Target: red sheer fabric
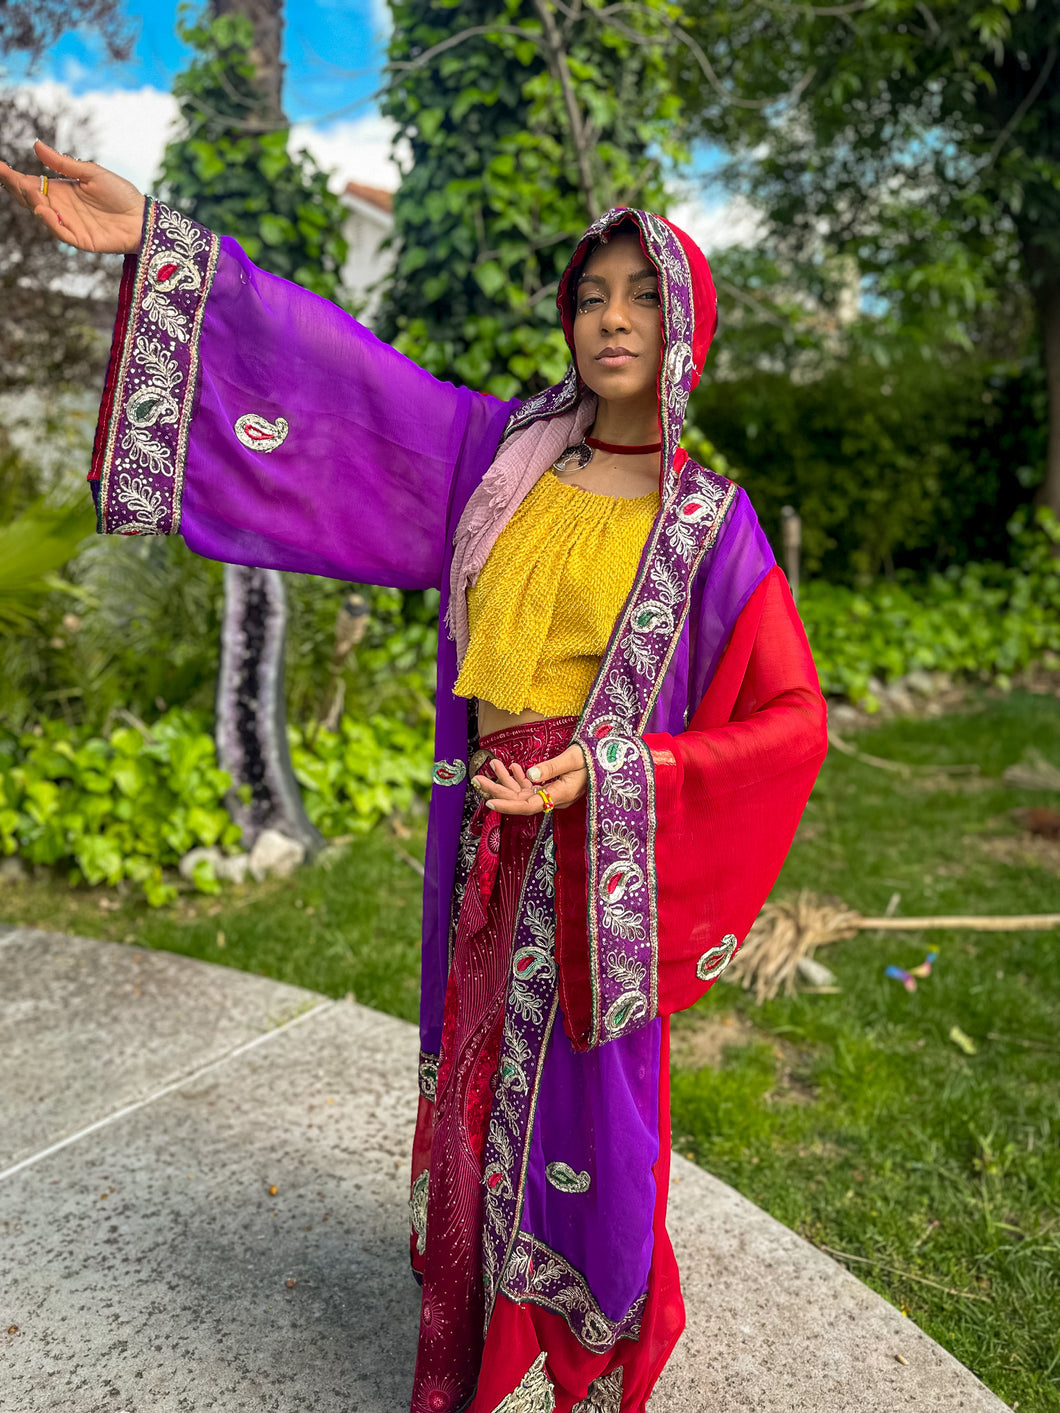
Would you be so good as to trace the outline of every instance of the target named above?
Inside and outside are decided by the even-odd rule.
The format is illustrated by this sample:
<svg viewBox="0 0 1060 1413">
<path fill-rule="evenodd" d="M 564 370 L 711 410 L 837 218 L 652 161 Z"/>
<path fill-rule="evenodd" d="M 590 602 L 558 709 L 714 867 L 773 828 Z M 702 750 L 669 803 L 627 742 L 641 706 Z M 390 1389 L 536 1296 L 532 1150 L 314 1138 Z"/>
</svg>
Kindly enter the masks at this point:
<svg viewBox="0 0 1060 1413">
<path fill-rule="evenodd" d="M 775 566 L 756 589 L 738 619 L 711 685 L 684 733 L 646 735 L 655 762 L 659 959 L 659 1011 L 665 1015 L 692 1005 L 710 986 L 696 975 L 696 961 L 730 933 L 743 940 L 777 878 L 827 748 L 826 714 L 811 653 L 782 571 Z M 586 913 L 585 812 L 583 804 L 556 814 L 557 892 L 557 956 L 565 1024 L 574 1046 L 584 1048 L 590 1025 L 590 987 Z"/>
</svg>

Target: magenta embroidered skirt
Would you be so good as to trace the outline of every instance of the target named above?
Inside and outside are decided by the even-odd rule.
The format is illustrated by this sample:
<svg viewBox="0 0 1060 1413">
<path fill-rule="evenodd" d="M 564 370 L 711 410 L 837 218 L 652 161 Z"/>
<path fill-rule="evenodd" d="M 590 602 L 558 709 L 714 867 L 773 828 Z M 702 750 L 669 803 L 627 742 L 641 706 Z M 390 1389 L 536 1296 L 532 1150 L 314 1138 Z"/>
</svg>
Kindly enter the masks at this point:
<svg viewBox="0 0 1060 1413">
<path fill-rule="evenodd" d="M 474 1391 L 482 1358 L 484 1305 L 481 1269 L 482 1161 L 496 1079 L 516 911 L 540 816 L 501 816 L 480 806 L 472 825 L 480 840 L 459 913 L 446 996 L 436 1102 L 421 1098 L 413 1158 L 413 1205 L 426 1200 L 426 1239 L 412 1235 L 412 1260 L 423 1281 L 421 1322 L 411 1413 L 450 1413 L 464 1406 Z M 525 768 L 559 754 L 570 744 L 577 719 L 565 716 L 514 726 L 481 738 L 481 746 L 508 766 L 516 762 Z"/>
</svg>

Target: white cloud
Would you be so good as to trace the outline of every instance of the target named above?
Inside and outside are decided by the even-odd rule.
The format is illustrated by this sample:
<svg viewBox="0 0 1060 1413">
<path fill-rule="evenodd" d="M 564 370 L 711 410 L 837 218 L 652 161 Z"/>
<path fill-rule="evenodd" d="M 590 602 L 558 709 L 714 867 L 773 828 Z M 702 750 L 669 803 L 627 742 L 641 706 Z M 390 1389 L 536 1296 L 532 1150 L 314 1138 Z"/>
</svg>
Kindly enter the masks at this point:
<svg viewBox="0 0 1060 1413">
<path fill-rule="evenodd" d="M 669 218 L 694 239 L 708 257 L 715 252 L 732 246 L 753 244 L 760 234 L 761 218 L 756 209 L 742 197 L 736 197 L 726 202 L 707 206 L 688 193 L 670 207 Z"/>
<path fill-rule="evenodd" d="M 41 107 L 59 116 L 60 146 L 84 160 L 94 160 L 126 177 L 140 189 L 148 192 L 153 191 L 162 153 L 177 113 L 177 105 L 171 94 L 156 88 L 91 90 L 77 94 L 65 83 L 50 80 L 22 87 Z M 80 116 L 88 127 L 73 138 L 71 130 Z"/>
<path fill-rule="evenodd" d="M 90 90 L 75 94 L 67 83 L 49 80 L 23 87 L 41 107 L 69 120 L 60 126 L 62 147 L 87 160 L 95 160 L 128 178 L 143 191 L 153 192 L 162 155 L 177 116 L 177 104 L 170 93 L 157 88 Z M 333 188 L 339 190 L 350 180 L 396 190 L 401 175 L 390 153 L 394 129 L 393 122 L 374 111 L 320 130 L 302 122 L 292 126 L 292 150 L 306 146 L 323 167 L 334 170 Z M 71 141 L 66 140 L 79 116 L 88 128 Z"/>
<path fill-rule="evenodd" d="M 332 188 L 340 191 L 350 180 L 395 191 L 400 183 L 400 171 L 391 154 L 391 146 L 395 129 L 393 121 L 376 112 L 370 112 L 359 118 L 335 123 L 322 131 L 302 122 L 292 126 L 292 149 L 306 146 L 322 167 L 333 171 Z M 407 153 L 402 159 L 408 161 Z"/>
</svg>

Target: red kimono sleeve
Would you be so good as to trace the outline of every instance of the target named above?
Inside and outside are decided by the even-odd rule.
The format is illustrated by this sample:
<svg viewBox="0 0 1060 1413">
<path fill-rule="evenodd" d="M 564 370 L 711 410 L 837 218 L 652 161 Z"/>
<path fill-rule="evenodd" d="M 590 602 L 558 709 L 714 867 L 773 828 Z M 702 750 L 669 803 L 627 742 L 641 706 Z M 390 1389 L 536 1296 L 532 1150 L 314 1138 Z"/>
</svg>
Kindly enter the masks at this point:
<svg viewBox="0 0 1060 1413">
<path fill-rule="evenodd" d="M 657 1014 L 665 1015 L 692 1005 L 714 983 L 749 930 L 777 878 L 827 749 L 826 712 L 810 650 L 782 571 L 775 567 L 762 580 L 739 616 L 709 688 L 684 733 L 645 735 L 654 770 L 657 913 Z M 592 1035 L 590 955 L 587 933 L 586 811 L 583 801 L 555 816 L 557 866 L 557 956 L 564 1021 L 573 1045 L 583 1049 L 600 1042 Z"/>
</svg>

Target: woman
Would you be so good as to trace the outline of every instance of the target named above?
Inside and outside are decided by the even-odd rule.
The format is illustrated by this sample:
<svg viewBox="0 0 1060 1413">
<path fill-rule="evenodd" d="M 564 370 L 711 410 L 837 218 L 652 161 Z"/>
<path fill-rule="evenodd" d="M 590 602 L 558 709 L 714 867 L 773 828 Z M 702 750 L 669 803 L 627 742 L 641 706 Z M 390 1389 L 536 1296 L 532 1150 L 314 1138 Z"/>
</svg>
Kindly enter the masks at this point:
<svg viewBox="0 0 1060 1413">
<path fill-rule="evenodd" d="M 669 1153 L 667 1015 L 698 1000 L 726 966 L 777 876 L 826 748 L 824 712 L 811 657 L 789 594 L 744 493 L 678 447 L 684 412 L 717 324 L 708 262 L 687 236 L 653 213 L 618 209 L 598 219 L 578 245 L 558 289 L 559 312 L 574 361 L 561 383 L 525 401 L 506 402 L 436 381 L 326 301 L 255 268 L 238 246 L 142 195 L 120 177 L 37 144 L 37 157 L 67 181 L 37 181 L 0 164 L 0 182 L 70 245 L 127 254 L 91 474 L 102 532 L 181 533 L 194 550 L 215 559 L 442 592 L 435 769 L 427 848 L 422 967 L 420 1102 L 411 1184 L 412 1262 L 424 1284 L 412 1413 L 641 1410 L 684 1324 L 677 1271 L 664 1225 Z"/>
</svg>

